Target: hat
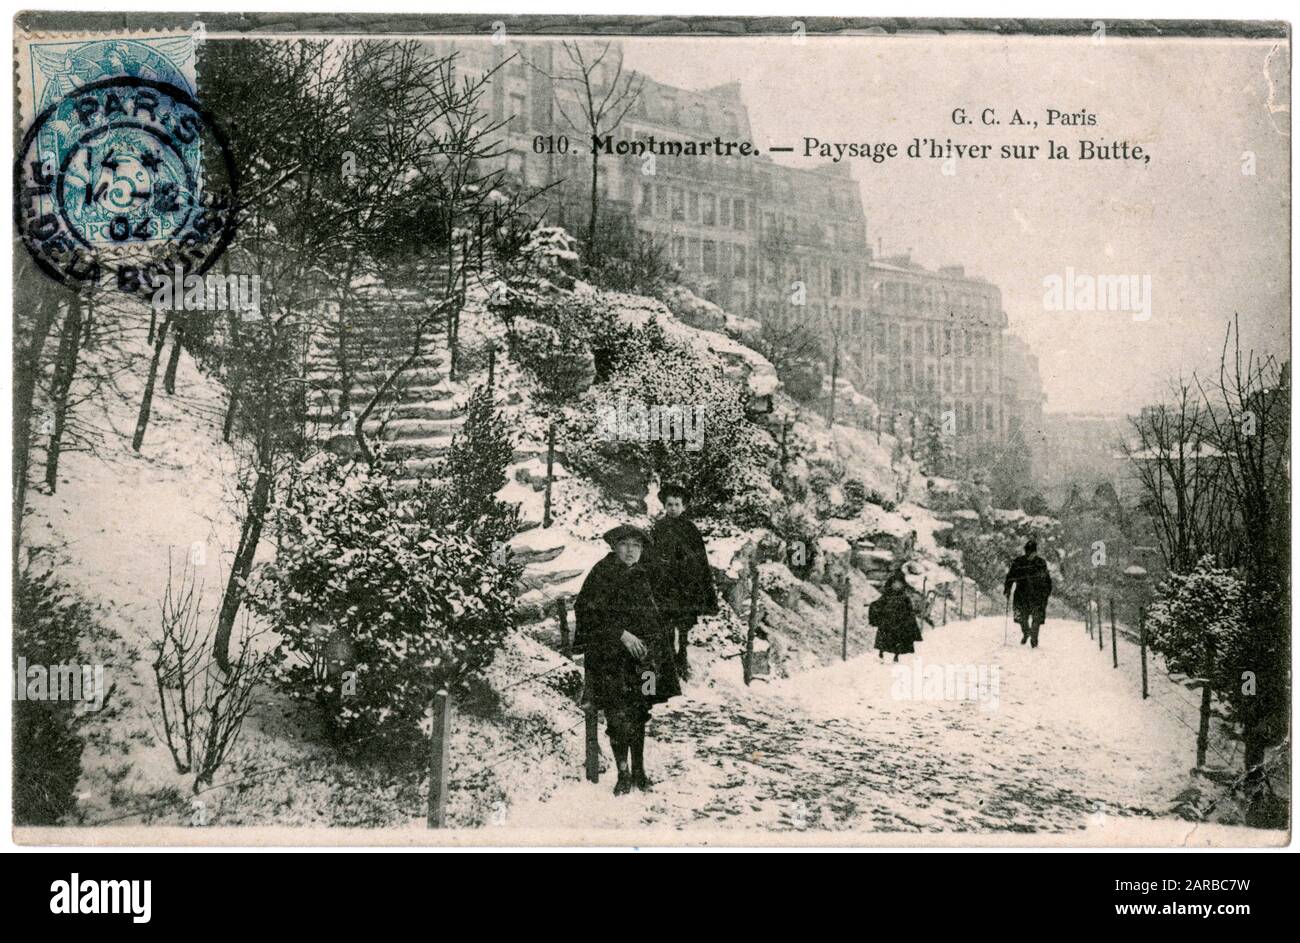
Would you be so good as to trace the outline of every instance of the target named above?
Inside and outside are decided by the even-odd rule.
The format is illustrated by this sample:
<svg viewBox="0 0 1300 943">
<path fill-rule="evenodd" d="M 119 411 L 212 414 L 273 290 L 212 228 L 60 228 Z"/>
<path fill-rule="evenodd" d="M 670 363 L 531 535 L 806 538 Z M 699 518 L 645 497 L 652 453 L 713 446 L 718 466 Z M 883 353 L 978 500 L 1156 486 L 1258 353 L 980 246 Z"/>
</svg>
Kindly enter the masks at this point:
<svg viewBox="0 0 1300 943">
<path fill-rule="evenodd" d="M 1035 539 L 1031 538 L 1024 544 L 1024 549 L 1026 553 L 1037 552 L 1037 543 Z"/>
<path fill-rule="evenodd" d="M 623 540 L 631 538 L 640 540 L 645 547 L 651 546 L 652 542 L 648 534 L 642 529 L 630 524 L 622 524 L 602 534 L 603 539 L 613 547 Z"/>
<path fill-rule="evenodd" d="M 673 483 L 662 485 L 658 493 L 658 497 L 661 503 L 665 503 L 671 497 L 679 497 L 685 502 L 689 503 L 691 499 L 690 491 L 684 485 Z"/>
</svg>

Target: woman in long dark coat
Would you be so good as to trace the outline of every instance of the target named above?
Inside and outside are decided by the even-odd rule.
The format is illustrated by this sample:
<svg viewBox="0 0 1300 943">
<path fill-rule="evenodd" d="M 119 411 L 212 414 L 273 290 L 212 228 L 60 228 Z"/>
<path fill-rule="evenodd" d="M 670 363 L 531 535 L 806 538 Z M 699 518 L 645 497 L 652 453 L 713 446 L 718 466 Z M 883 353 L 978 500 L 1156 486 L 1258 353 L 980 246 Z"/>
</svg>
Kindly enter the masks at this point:
<svg viewBox="0 0 1300 943">
<path fill-rule="evenodd" d="M 886 652 L 892 652 L 896 663 L 900 654 L 914 653 L 914 643 L 921 640 L 921 634 L 909 596 L 905 578 L 901 571 L 895 571 L 887 581 L 881 592 L 881 596 L 869 606 L 868 615 L 869 622 L 877 627 L 875 646 L 879 651 L 882 660 Z"/>
<path fill-rule="evenodd" d="M 650 540 L 644 531 L 626 524 L 604 534 L 612 552 L 594 565 L 575 602 L 576 628 L 574 646 L 584 653 L 589 695 L 596 709 L 605 711 L 608 735 L 618 771 L 615 795 L 627 794 L 633 786 L 647 792 L 651 786 L 644 767 L 645 729 L 651 706 L 681 694 L 669 629 L 663 620 L 654 600 L 649 569 L 641 557 Z"/>
</svg>

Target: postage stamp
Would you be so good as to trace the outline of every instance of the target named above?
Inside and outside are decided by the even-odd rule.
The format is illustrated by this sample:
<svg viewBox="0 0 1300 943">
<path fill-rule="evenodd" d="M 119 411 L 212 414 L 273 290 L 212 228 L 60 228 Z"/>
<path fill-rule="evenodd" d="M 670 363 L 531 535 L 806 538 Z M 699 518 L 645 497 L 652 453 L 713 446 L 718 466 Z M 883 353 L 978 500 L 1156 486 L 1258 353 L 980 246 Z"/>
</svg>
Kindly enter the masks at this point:
<svg viewBox="0 0 1300 943">
<path fill-rule="evenodd" d="M 151 284 L 153 271 L 204 273 L 233 236 L 236 177 L 235 164 L 222 130 L 194 99 L 194 35 L 153 38 L 119 38 L 64 42 L 33 41 L 26 44 L 27 101 L 34 107 L 17 155 L 15 170 L 15 214 L 20 236 L 42 271 L 64 284 L 95 285 L 107 280 L 123 291 L 136 292 Z"/>
</svg>

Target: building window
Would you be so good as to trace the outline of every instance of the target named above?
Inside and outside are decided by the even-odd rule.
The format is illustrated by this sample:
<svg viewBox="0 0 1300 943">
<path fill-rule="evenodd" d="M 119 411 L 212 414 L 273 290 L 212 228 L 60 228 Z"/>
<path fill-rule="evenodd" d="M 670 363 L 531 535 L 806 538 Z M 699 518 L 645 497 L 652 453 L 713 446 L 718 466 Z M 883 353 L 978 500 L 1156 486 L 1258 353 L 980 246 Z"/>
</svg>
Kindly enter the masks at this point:
<svg viewBox="0 0 1300 943">
<path fill-rule="evenodd" d="M 992 431 L 994 427 L 994 423 L 993 408 L 991 403 L 986 403 L 984 411 L 985 413 L 985 431 Z"/>
<path fill-rule="evenodd" d="M 746 248 L 742 245 L 736 245 L 734 253 L 734 267 L 733 274 L 744 277 L 747 273 L 747 257 Z"/>
<path fill-rule="evenodd" d="M 685 221 L 685 196 L 683 191 L 678 188 L 672 188 L 671 218 L 675 221 Z"/>
<path fill-rule="evenodd" d="M 717 273 L 717 247 L 715 242 L 711 240 L 704 240 L 702 244 L 703 250 L 702 261 L 703 273 L 712 275 Z"/>
<path fill-rule="evenodd" d="M 743 199 L 737 198 L 733 201 L 733 219 L 734 227 L 739 230 L 743 230 L 747 229 L 746 204 Z"/>
<path fill-rule="evenodd" d="M 842 288 L 841 279 L 841 274 L 838 267 L 831 267 L 830 272 L 830 294 L 835 297 L 840 297 Z"/>
<path fill-rule="evenodd" d="M 952 329 L 949 327 L 945 327 L 943 335 L 943 345 L 942 354 L 945 356 L 952 354 Z"/>
<path fill-rule="evenodd" d="M 653 215 L 654 202 L 653 185 L 644 182 L 641 187 L 641 198 L 640 211 L 642 215 L 647 216 Z"/>
<path fill-rule="evenodd" d="M 524 131 L 527 126 L 527 103 L 524 95 L 517 93 L 513 93 L 509 95 L 510 103 L 510 121 L 516 131 Z"/>
<path fill-rule="evenodd" d="M 716 200 L 714 194 L 704 194 L 702 198 L 702 221 L 703 225 L 712 226 L 716 225 Z"/>
<path fill-rule="evenodd" d="M 655 190 L 655 201 L 656 215 L 662 218 L 668 217 L 669 211 L 667 187 L 663 185 L 656 185 Z"/>
<path fill-rule="evenodd" d="M 698 223 L 700 216 L 700 194 L 692 191 L 689 195 L 689 205 L 688 220 L 692 223 Z"/>
</svg>

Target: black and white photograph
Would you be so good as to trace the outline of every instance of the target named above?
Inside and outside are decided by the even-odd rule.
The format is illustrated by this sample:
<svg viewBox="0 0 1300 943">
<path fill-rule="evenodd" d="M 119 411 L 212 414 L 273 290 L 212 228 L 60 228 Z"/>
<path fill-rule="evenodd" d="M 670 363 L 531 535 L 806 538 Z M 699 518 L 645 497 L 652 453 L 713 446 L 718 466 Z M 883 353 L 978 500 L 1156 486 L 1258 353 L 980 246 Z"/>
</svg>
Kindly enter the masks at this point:
<svg viewBox="0 0 1300 943">
<path fill-rule="evenodd" d="M 19 846 L 351 846 L 705 848 L 1285 848 L 1291 843 L 1291 25 L 1279 21 L 981 20 L 321 12 L 29 12 L 14 17 L 10 397 L 12 412 L 11 842 Z M 49 907 L 85 901 L 74 874 Z"/>
</svg>

